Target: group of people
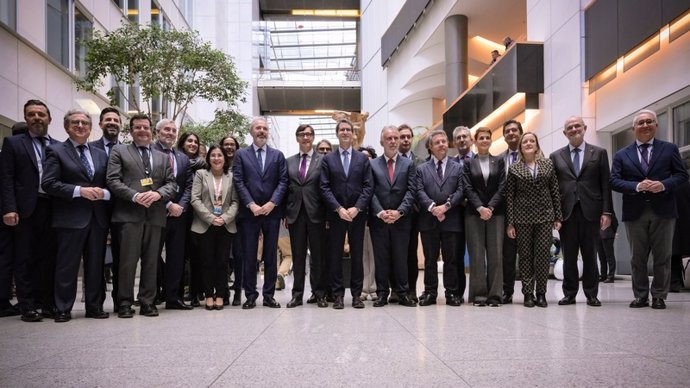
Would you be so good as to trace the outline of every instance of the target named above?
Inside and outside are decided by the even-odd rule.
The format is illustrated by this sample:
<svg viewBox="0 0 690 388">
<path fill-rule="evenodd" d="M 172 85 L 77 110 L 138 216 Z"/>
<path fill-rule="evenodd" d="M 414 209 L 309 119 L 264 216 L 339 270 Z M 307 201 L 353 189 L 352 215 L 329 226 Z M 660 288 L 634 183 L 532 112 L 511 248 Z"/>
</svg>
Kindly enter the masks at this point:
<svg viewBox="0 0 690 388">
<path fill-rule="evenodd" d="M 121 318 L 131 318 L 138 303 L 140 316 L 157 317 L 156 299 L 165 303 L 165 309 L 189 310 L 200 305 L 197 295 L 203 295 L 206 310 L 219 310 L 231 302 L 228 285 L 229 257 L 234 278 L 232 305 L 253 310 L 259 296 L 257 281 L 259 246 L 261 240 L 264 277 L 261 293 L 263 307 L 281 308 L 275 298 L 279 228 L 284 222 L 289 234 L 294 282 L 288 309 L 303 305 L 307 267 L 312 293 L 305 302 L 343 310 L 346 287 L 350 289 L 353 308 L 362 309 L 365 268 L 373 268 L 375 287 L 373 307 L 382 307 L 393 301 L 407 307 L 436 305 L 439 292 L 437 261 L 442 258 L 445 304 L 455 306 L 463 305 L 466 283 L 464 259 L 466 247 L 470 258 L 468 301 L 476 306 L 497 306 L 512 303 L 518 258 L 524 307 L 547 307 L 546 289 L 553 229 L 559 231 L 565 260 L 562 305 L 574 304 L 579 287 L 577 260 L 580 253 L 583 261 L 582 287 L 589 306 L 599 306 L 596 252 L 602 230 L 609 229 L 613 215 L 611 189 L 623 192 L 623 218 L 631 243 L 634 300 L 629 307 L 647 307 L 650 290 L 653 308 L 663 308 L 670 281 L 671 240 L 677 211 L 672 192 L 689 180 L 676 146 L 654 138 L 657 124 L 654 112 L 641 110 L 632 122 L 636 143 L 616 153 L 611 171 L 606 150 L 583 141 L 587 127 L 581 117 L 566 119 L 563 132 L 569 144 L 545 158 L 535 133 L 524 132 L 520 122 L 511 119 L 502 125 L 507 151 L 491 156 L 492 130 L 459 126 L 451 134 L 459 155 L 449 156 L 450 139 L 444 130 L 433 130 L 426 139 L 429 156 L 425 161 L 411 153 L 413 133 L 409 126 L 385 126 L 379 135 L 383 153 L 380 157 L 354 149 L 353 124 L 344 118 L 336 123 L 337 148 L 324 140 L 315 145 L 315 131 L 310 125 L 300 125 L 294 133 L 300 152 L 289 157 L 267 144 L 270 129 L 264 117 L 251 120 L 251 146 L 240 148 L 236 138 L 227 135 L 201 155 L 202 138 L 191 132 L 178 137 L 176 122 L 164 118 L 154 125 L 148 116 L 137 114 L 130 117 L 131 144 L 120 144 L 121 117 L 116 108 L 104 108 L 98 121 L 104 137 L 88 143 L 92 126 L 91 117 L 80 109 L 66 112 L 63 123 L 69 139 L 59 143 L 46 134 L 51 120 L 49 108 L 40 100 L 29 100 L 23 108 L 28 131 L 5 139 L 0 156 L 3 225 L 0 231 L 0 312 L 32 323 L 49 317 L 58 322 L 69 322 L 76 297 L 80 263 L 83 257 L 86 318 L 109 318 L 103 307 L 105 296 L 104 260 L 107 235 L 111 235 L 114 312 Z M 418 235 L 424 252 L 424 290 L 417 296 Z M 350 279 L 345 285 L 342 266 L 346 237 L 349 245 Z M 191 305 L 184 302 L 185 262 L 189 262 Z M 374 266 L 363 258 L 366 232 L 371 236 Z M 654 255 L 654 280 L 650 288 L 646 270 L 649 251 Z M 12 279 L 16 285 L 17 307 L 9 304 Z M 141 267 L 138 294 L 133 293 L 137 266 Z"/>
</svg>

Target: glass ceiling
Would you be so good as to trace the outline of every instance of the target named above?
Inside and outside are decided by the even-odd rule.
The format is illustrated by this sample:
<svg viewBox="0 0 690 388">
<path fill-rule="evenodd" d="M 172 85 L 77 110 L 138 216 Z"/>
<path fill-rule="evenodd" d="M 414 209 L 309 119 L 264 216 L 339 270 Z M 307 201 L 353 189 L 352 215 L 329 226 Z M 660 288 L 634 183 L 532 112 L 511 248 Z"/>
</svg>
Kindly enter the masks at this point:
<svg viewBox="0 0 690 388">
<path fill-rule="evenodd" d="M 356 57 L 357 41 L 357 26 L 355 21 L 266 21 L 262 31 L 265 50 L 262 58 L 261 79 L 270 80 L 299 81 L 346 81 L 359 80 Z"/>
</svg>

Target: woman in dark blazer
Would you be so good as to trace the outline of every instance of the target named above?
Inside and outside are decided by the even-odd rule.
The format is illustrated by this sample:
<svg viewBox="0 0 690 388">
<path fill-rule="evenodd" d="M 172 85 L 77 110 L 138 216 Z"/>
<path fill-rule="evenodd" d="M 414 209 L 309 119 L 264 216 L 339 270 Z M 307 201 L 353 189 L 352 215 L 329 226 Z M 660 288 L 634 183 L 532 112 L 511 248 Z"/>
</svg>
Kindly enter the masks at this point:
<svg viewBox="0 0 690 388">
<path fill-rule="evenodd" d="M 535 134 L 530 132 L 526 132 L 521 136 L 519 145 L 520 161 L 512 164 L 507 175 L 506 192 L 507 220 L 507 237 L 517 239 L 519 259 L 519 269 L 522 281 L 523 303 L 525 307 L 548 307 L 545 297 L 549 268 L 549 259 L 550 249 L 553 239 L 552 229 L 560 230 L 562 216 L 561 212 L 559 188 L 556 174 L 552 161 L 544 157 Z M 536 282 L 536 302 L 534 295 Z"/>
<path fill-rule="evenodd" d="M 226 296 L 227 290 L 227 257 L 232 241 L 232 234 L 236 232 L 235 220 L 238 213 L 238 197 L 233 184 L 232 174 L 229 170 L 229 163 L 227 155 L 219 145 L 212 145 L 209 150 L 206 159 L 207 168 L 199 170 L 195 173 L 191 196 L 191 203 L 194 209 L 194 218 L 191 230 L 198 235 L 200 254 L 202 261 L 202 274 L 207 310 L 216 309 L 220 311 L 223 307 L 223 300 Z"/>
<path fill-rule="evenodd" d="M 492 142 L 491 129 L 484 127 L 479 127 L 474 134 L 477 153 L 464 167 L 463 184 L 468 203 L 465 207 L 465 232 L 470 260 L 469 299 L 475 306 L 482 306 L 489 305 L 493 307 L 499 306 L 501 302 L 503 277 L 502 270 L 502 250 L 504 230 L 504 193 L 505 171 L 504 158 L 490 155 L 489 150 Z"/>
</svg>

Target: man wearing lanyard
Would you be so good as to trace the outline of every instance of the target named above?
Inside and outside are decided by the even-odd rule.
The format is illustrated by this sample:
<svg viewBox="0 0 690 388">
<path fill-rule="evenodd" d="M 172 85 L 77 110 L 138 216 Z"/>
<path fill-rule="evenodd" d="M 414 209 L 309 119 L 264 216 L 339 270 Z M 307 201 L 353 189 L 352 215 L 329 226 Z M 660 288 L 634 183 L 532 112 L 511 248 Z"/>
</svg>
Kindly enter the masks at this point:
<svg viewBox="0 0 690 388">
<path fill-rule="evenodd" d="M 50 198 L 40 186 L 46 147 L 57 142 L 48 136 L 48 127 L 51 121 L 50 111 L 43 101 L 29 100 L 24 106 L 24 118 L 28 126 L 28 132 L 23 134 L 6 138 L 2 148 L 2 211 L 4 224 L 14 229 L 14 240 L 15 254 L 14 261 L 16 290 L 22 320 L 26 322 L 40 321 L 42 317 L 53 318 L 55 314 L 53 284 L 56 248 L 55 237 L 50 221 L 52 212 Z M 42 310 L 41 315 L 36 311 L 39 306 Z"/>
<path fill-rule="evenodd" d="M 173 173 L 166 155 L 151 148 L 153 133 L 150 119 L 147 115 L 137 114 L 130 119 L 130 128 L 133 140 L 131 144 L 114 146 L 109 159 L 107 178 L 108 187 L 115 198 L 115 206 L 111 222 L 119 223 L 121 243 L 120 254 L 118 300 L 118 318 L 131 318 L 134 313 L 132 306 L 134 299 L 133 289 L 138 259 L 142 258 L 138 299 L 141 303 L 140 315 L 151 317 L 157 316 L 158 312 L 154 302 L 156 286 L 156 266 L 162 230 L 166 224 L 166 211 L 165 204 L 176 194 L 177 186 Z"/>
<path fill-rule="evenodd" d="M 516 273 L 517 249 L 517 244 L 515 239 L 508 238 L 506 234 L 503 240 L 503 304 L 511 304 L 515 281 Z M 503 136 L 508 148 L 505 152 L 500 155 L 504 158 L 506 169 L 506 176 L 511 165 L 518 161 L 519 157 L 518 147 L 520 138 L 523 133 L 521 122 L 512 119 L 507 121 L 503 125 Z"/>
</svg>

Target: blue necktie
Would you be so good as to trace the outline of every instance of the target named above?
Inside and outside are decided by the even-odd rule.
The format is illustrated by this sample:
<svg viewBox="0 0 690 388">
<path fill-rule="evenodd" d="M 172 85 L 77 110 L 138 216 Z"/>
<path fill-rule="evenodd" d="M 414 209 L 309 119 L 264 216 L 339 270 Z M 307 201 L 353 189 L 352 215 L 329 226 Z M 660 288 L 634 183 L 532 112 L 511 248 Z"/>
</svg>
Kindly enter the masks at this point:
<svg viewBox="0 0 690 388">
<path fill-rule="evenodd" d="M 650 145 L 651 144 L 645 143 L 644 143 L 639 146 L 640 150 L 641 158 L 641 165 L 643 170 L 645 174 L 648 172 L 649 164 L 648 149 Z"/>
<path fill-rule="evenodd" d="M 442 161 L 439 160 L 438 162 L 437 169 L 437 175 L 440 181 L 444 180 L 443 179 Z"/>
<path fill-rule="evenodd" d="M 580 172 L 580 155 L 579 157 L 580 150 L 579 148 L 575 148 L 571 151 L 573 152 L 573 156 L 572 160 L 574 169 L 575 176 L 579 176 Z"/>
<path fill-rule="evenodd" d="M 79 151 L 79 154 L 82 165 L 84 166 L 87 172 L 89 179 L 92 179 L 94 174 L 92 169 L 85 154 L 85 152 L 86 146 L 82 144 L 77 147 Z"/>
<path fill-rule="evenodd" d="M 262 154 L 263 150 L 264 149 L 260 148 L 258 149 L 257 150 L 257 157 L 259 166 L 259 170 L 262 174 L 263 172 L 263 165 Z"/>
<path fill-rule="evenodd" d="M 344 151 L 343 154 L 343 165 L 344 171 L 346 176 L 348 176 L 349 168 L 349 162 L 348 151 Z"/>
</svg>

